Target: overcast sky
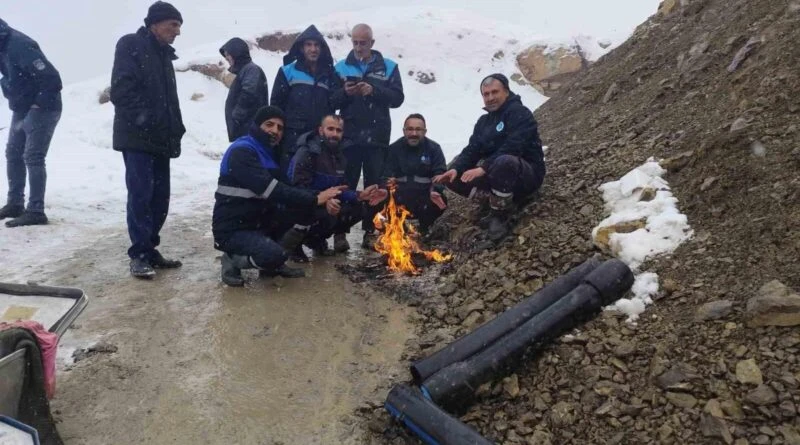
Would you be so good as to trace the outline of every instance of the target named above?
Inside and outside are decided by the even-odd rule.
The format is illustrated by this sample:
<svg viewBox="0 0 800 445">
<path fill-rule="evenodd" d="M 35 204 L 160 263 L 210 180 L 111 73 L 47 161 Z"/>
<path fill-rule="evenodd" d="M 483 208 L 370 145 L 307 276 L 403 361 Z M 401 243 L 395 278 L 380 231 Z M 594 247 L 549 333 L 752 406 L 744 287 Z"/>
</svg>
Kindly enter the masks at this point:
<svg viewBox="0 0 800 445">
<path fill-rule="evenodd" d="M 177 0 L 172 2 L 182 13 L 184 20 L 182 34 L 174 44 L 178 50 L 235 36 L 249 36 L 273 30 L 308 25 L 313 20 L 334 12 L 353 11 L 355 21 L 366 3 L 371 8 L 384 6 L 456 7 L 482 13 L 491 18 L 530 27 L 533 34 L 563 38 L 578 34 L 585 34 L 601 38 L 620 39 L 656 10 L 659 0 L 614 0 L 607 2 L 592 0 L 482 0 L 457 2 L 452 0 L 406 0 L 402 2 L 382 0 L 368 2 L 351 0 L 314 0 L 303 2 L 260 0 L 238 0 L 196 1 Z M 116 41 L 121 35 L 135 31 L 140 25 L 152 0 L 1 0 L 0 16 L 13 27 L 27 34 L 39 42 L 48 57 L 60 71 L 66 84 L 109 73 Z"/>
</svg>

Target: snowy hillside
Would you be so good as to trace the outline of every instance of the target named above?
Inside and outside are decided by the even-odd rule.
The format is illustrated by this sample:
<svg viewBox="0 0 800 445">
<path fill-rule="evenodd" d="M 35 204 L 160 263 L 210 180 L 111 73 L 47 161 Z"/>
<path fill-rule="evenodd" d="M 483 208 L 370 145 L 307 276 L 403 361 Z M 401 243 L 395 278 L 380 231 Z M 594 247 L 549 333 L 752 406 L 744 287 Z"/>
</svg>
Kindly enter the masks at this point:
<svg viewBox="0 0 800 445">
<path fill-rule="evenodd" d="M 363 21 L 371 24 L 375 32 L 375 49 L 398 62 L 403 77 L 406 99 L 402 107 L 392 111 L 394 139 L 400 136 L 402 119 L 410 113 L 419 112 L 427 116 L 430 138 L 440 142 L 448 159 L 459 152 L 466 142 L 476 119 L 483 111 L 478 85 L 482 78 L 493 72 L 516 73 L 515 54 L 535 43 L 568 44 L 573 42 L 552 42 L 521 27 L 493 21 L 469 12 L 429 8 L 381 8 L 366 14 L 337 14 L 313 22 L 324 34 L 341 36 L 328 40 L 335 59 L 344 58 L 351 47 L 347 33 L 354 23 Z M 97 103 L 100 92 L 108 86 L 109 75 L 64 87 L 64 110 L 47 158 L 48 172 L 46 211 L 51 220 L 51 226 L 8 229 L 0 224 L 0 256 L 3 260 L 0 280 L 35 279 L 40 265 L 65 257 L 93 237 L 125 230 L 125 207 L 126 193 L 121 155 L 111 149 L 113 105 Z M 227 147 L 223 110 L 227 90 L 222 83 L 195 72 L 177 72 L 178 91 L 187 132 L 183 140 L 183 155 L 172 163 L 172 196 L 170 217 L 210 214 L 219 163 L 213 159 Z M 216 42 L 180 52 L 175 69 L 183 69 L 190 64 L 222 61 L 218 48 L 227 40 L 228 36 Z M 283 54 L 252 48 L 253 59 L 265 70 L 271 87 Z M 530 108 L 539 107 L 546 98 L 530 87 L 511 84 Z M 6 141 L 10 114 L 4 103 L 0 114 L 0 139 Z M 592 48 L 591 55 L 597 57 L 604 51 L 587 37 L 581 37 L 581 44 Z M 416 80 L 418 72 L 434 76 L 435 82 L 424 85 Z M 0 195 L 6 195 L 7 185 L 5 178 L 0 183 Z M 241 36 L 253 42 L 257 35 Z M 191 100 L 192 95 L 203 96 L 197 100 Z M 210 227 L 197 227 L 206 233 Z M 299 27 L 282 31 L 300 31 Z M 5 170 L 2 158 L 0 169 Z"/>
</svg>

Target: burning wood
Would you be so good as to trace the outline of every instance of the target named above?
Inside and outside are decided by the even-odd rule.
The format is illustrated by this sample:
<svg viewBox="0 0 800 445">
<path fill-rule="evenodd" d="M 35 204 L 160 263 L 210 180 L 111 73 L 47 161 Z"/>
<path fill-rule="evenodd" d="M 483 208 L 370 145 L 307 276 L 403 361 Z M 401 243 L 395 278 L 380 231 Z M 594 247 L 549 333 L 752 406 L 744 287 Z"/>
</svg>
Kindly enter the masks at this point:
<svg viewBox="0 0 800 445">
<path fill-rule="evenodd" d="M 420 269 L 414 265 L 412 259 L 414 252 L 423 255 L 429 260 L 436 262 L 445 262 L 452 259 L 452 255 L 443 253 L 436 249 L 429 251 L 422 249 L 417 240 L 418 234 L 412 224 L 406 224 L 406 221 L 411 214 L 404 206 L 396 204 L 394 197 L 395 188 L 390 186 L 388 202 L 382 211 L 375 215 L 373 221 L 376 228 L 382 232 L 374 247 L 377 252 L 387 256 L 389 269 L 394 272 L 404 272 L 412 274 L 420 274 Z"/>
</svg>

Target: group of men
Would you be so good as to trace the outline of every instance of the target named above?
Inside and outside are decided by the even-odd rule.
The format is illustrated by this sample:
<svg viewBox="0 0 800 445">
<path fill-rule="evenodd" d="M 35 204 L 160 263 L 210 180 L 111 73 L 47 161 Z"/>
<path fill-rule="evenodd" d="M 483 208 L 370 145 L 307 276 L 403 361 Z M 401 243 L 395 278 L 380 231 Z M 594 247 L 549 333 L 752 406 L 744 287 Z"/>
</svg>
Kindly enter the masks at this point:
<svg viewBox="0 0 800 445">
<path fill-rule="evenodd" d="M 324 36 L 312 25 L 297 37 L 276 76 L 270 98 L 265 72 L 252 61 L 246 41 L 234 37 L 219 49 L 235 76 L 225 104 L 225 117 L 230 145 L 222 158 L 212 222 L 215 248 L 222 251 L 222 281 L 231 286 L 243 286 L 242 269 L 258 269 L 261 275 L 303 276 L 302 269 L 289 267 L 286 260 L 308 261 L 303 245 L 322 257 L 349 250 L 346 233 L 360 221 L 365 232 L 362 247 L 370 248 L 377 238 L 372 219 L 388 197 L 390 188 L 395 191 L 395 199 L 411 211 L 424 234 L 447 207 L 445 188 L 479 202 L 485 216 L 479 221 L 492 241 L 501 241 L 510 230 L 509 218 L 516 207 L 541 186 L 546 170 L 534 115 L 510 89 L 507 77 L 495 73 L 482 80 L 480 89 L 487 113 L 479 119 L 466 147 L 448 166 L 440 145 L 426 137 L 427 124 L 421 113 L 410 114 L 403 123 L 403 137 L 390 144 L 390 109 L 399 107 L 405 101 L 399 66 L 374 49 L 372 28 L 360 23 L 351 32 L 353 51 L 336 64 Z M 168 213 L 170 189 L 170 159 L 179 157 L 183 126 L 172 62 L 176 57 L 172 45 L 184 22 L 177 8 L 159 0 L 150 7 L 144 25 L 136 33 L 123 36 L 116 45 L 110 97 L 115 109 L 113 147 L 122 153 L 126 169 L 130 272 L 135 277 L 152 278 L 156 269 L 181 267 L 180 261 L 165 258 L 158 252 L 159 234 Z M 21 190 L 17 173 L 13 188 L 9 161 L 9 201 L 0 216 L 17 216 L 24 187 L 24 170 Z M 36 102 L 13 103 L 15 121 L 45 104 L 57 108 L 36 94 Z M 30 203 L 27 212 L 43 211 L 43 194 L 34 202 L 33 172 Z M 14 91 L 7 88 L 8 62 L 3 67 L 5 97 Z M 0 44 L 8 27 L 0 20 Z M 13 155 L 11 136 L 7 156 Z M 8 51 L 0 46 L 0 57 Z M 363 170 L 363 187 L 358 189 Z"/>
</svg>

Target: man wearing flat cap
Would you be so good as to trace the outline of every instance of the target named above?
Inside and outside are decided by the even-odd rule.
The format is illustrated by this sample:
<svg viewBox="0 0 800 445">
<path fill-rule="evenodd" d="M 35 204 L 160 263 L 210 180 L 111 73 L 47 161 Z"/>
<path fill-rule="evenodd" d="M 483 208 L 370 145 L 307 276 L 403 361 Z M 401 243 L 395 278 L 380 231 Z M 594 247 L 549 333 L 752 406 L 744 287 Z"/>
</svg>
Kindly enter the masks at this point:
<svg viewBox="0 0 800 445">
<path fill-rule="evenodd" d="M 487 113 L 479 118 L 468 144 L 454 160 L 450 170 L 433 178 L 435 183 L 447 184 L 448 188 L 463 196 L 467 196 L 483 204 L 488 204 L 490 214 L 480 222 L 488 230 L 488 238 L 498 244 L 511 230 L 509 219 L 517 206 L 537 190 L 542 184 L 545 174 L 544 156 L 536 122 L 531 111 L 523 105 L 519 96 L 510 91 L 508 79 L 502 74 L 492 74 L 482 80 L 480 88 Z"/>
<path fill-rule="evenodd" d="M 172 43 L 179 34 L 183 20 L 179 11 L 169 3 L 158 1 L 150 6 L 144 25 L 136 33 L 123 36 L 117 43 L 112 74 L 110 94 L 115 110 L 113 130 L 113 148 L 122 153 L 126 168 L 127 202 L 127 224 L 132 246 L 128 249 L 131 275 L 140 278 L 153 278 L 156 269 L 178 268 L 182 265 L 180 261 L 165 259 L 156 248 L 160 243 L 159 233 L 167 217 L 170 194 L 170 159 L 179 157 L 181 138 L 185 132 L 177 92 L 173 61 L 177 58 Z"/>
</svg>

